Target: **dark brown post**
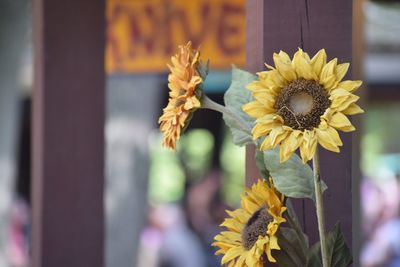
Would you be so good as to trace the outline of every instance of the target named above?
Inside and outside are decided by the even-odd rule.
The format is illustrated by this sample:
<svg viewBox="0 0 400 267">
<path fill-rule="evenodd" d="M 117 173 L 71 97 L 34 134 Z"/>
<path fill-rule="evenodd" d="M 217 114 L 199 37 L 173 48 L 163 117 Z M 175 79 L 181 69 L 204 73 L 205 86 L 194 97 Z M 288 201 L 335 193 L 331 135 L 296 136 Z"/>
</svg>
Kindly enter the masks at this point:
<svg viewBox="0 0 400 267">
<path fill-rule="evenodd" d="M 104 137 L 103 131 L 104 117 L 104 57 L 105 5 L 103 0 L 86 1 L 78 0 L 59 1 L 47 0 L 37 0 L 33 2 L 34 76 L 33 103 L 33 229 L 32 236 L 33 252 L 32 267 L 73 267 L 103 266 L 103 175 Z"/>
<path fill-rule="evenodd" d="M 344 0 L 315 1 L 311 0 L 298 1 L 294 0 L 277 1 L 273 0 L 247 0 L 247 65 L 249 70 L 253 72 L 263 70 L 264 61 L 269 64 L 273 63 L 272 58 L 273 52 L 285 51 L 291 55 L 300 47 L 310 54 L 315 54 L 320 48 L 325 48 L 330 59 L 336 57 L 342 62 L 351 62 L 352 58 L 352 1 Z M 341 221 L 342 229 L 349 244 L 351 247 L 352 234 L 352 134 L 341 134 L 342 140 L 344 144 L 339 154 L 321 150 L 321 177 L 327 183 L 329 190 L 324 196 L 326 211 L 327 228 L 331 230 L 337 219 Z M 318 235 L 316 215 L 312 201 L 299 201 L 295 203 L 299 216 L 303 223 L 304 229 L 314 243 Z M 247 148 L 247 179 L 254 179 L 255 165 L 253 160 L 254 154 L 253 148 Z M 351 79 L 351 72 L 346 76 Z"/>
</svg>

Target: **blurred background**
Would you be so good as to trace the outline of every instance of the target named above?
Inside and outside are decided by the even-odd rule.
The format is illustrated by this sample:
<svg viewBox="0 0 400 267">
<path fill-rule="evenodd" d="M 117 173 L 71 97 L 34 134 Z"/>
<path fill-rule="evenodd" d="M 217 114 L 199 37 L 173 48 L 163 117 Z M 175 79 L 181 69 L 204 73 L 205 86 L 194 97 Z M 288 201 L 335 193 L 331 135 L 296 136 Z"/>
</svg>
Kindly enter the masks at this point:
<svg viewBox="0 0 400 267">
<path fill-rule="evenodd" d="M 244 149 L 234 146 L 220 115 L 203 110 L 197 111 L 185 135 L 180 139 L 177 153 L 162 148 L 157 121 L 168 98 L 166 63 L 177 50 L 178 45 L 192 40 L 195 48 L 201 44 L 202 58 L 212 58 L 211 71 L 203 87 L 210 98 L 222 103 L 224 91 L 229 87 L 231 63 L 243 68 L 245 64 L 245 0 L 190 0 L 107 0 L 106 80 L 106 179 L 105 184 L 106 236 L 105 261 L 107 267 L 124 266 L 153 267 L 208 267 L 219 266 L 219 259 L 210 245 L 227 208 L 237 207 L 244 183 Z M 353 9 L 362 22 L 362 31 L 353 33 L 362 42 L 355 52 L 359 56 L 360 66 L 355 66 L 365 83 L 364 107 L 368 106 L 360 122 L 360 136 L 361 144 L 360 163 L 362 172 L 360 201 L 361 205 L 362 241 L 360 260 L 363 267 L 400 266 L 400 19 L 400 1 L 365 1 Z M 11 1 L 0 1 L 0 266 L 29 267 L 30 253 L 30 169 L 31 104 L 32 70 L 31 2 L 27 0 Z"/>
</svg>

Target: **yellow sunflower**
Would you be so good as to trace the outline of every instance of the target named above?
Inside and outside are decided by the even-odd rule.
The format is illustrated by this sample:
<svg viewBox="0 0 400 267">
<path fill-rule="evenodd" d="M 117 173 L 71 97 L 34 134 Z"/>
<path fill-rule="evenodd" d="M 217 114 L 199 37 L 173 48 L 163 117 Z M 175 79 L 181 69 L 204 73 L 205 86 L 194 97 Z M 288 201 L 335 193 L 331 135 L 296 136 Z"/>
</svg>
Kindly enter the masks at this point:
<svg viewBox="0 0 400 267">
<path fill-rule="evenodd" d="M 265 180 L 261 179 L 249 189 L 246 189 L 245 193 L 241 198 L 241 208 L 231 211 L 227 211 L 230 218 L 225 219 L 221 226 L 227 228 L 227 231 L 223 231 L 214 238 L 216 240 L 212 245 L 220 248 L 215 255 L 224 254 L 221 264 L 227 264 L 227 266 L 244 267 L 262 267 L 267 258 L 271 262 L 276 262 L 271 253 L 271 249 L 280 250 L 276 233 L 281 223 L 287 221 L 283 218 L 283 214 L 286 210 L 284 203 L 284 197 L 274 186 L 270 177 L 269 185 Z"/>
<path fill-rule="evenodd" d="M 187 125 L 194 110 L 201 106 L 200 99 L 201 93 L 198 89 L 203 80 L 198 70 L 199 60 L 199 52 L 193 49 L 190 41 L 184 46 L 179 46 L 179 52 L 171 58 L 172 65 L 167 64 L 171 72 L 168 77 L 168 86 L 170 90 L 169 95 L 169 100 L 168 104 L 163 110 L 163 114 L 159 119 L 160 129 L 164 136 L 163 141 L 164 146 L 172 149 L 176 149 L 176 142 L 180 137 L 182 131 Z"/>
<path fill-rule="evenodd" d="M 252 130 L 253 138 L 257 139 L 265 136 L 260 148 L 264 150 L 273 148 L 280 144 L 280 159 L 283 163 L 299 148 L 302 159 L 304 163 L 313 158 L 318 143 L 326 149 L 335 152 L 340 152 L 339 147 L 343 145 L 337 130 L 347 132 L 356 130 L 346 115 L 352 115 L 365 112 L 355 103 L 360 98 L 352 93 L 361 86 L 362 82 L 349 80 L 342 81 L 349 67 L 349 63 L 338 64 L 336 58 L 328 62 L 326 52 L 322 48 L 311 60 L 308 54 L 299 49 L 291 60 L 285 52 L 274 53 L 273 58 L 276 67 L 267 65 L 268 71 L 258 73 L 258 80 L 251 83 L 247 86 L 256 100 L 243 106 L 245 112 L 257 120 Z"/>
</svg>

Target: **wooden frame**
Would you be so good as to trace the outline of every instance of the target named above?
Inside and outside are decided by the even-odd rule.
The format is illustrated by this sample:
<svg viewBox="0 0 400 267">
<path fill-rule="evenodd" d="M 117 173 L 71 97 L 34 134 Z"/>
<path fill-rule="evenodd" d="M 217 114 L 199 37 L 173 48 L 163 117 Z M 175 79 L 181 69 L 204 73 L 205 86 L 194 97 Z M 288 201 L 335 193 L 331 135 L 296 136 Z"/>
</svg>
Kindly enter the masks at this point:
<svg viewBox="0 0 400 267">
<path fill-rule="evenodd" d="M 39 0 L 33 1 L 34 75 L 33 104 L 33 187 L 32 191 L 33 217 L 32 239 L 33 251 L 32 266 L 39 267 L 73 267 L 103 266 L 103 222 L 104 114 L 104 82 L 105 4 L 103 0 L 88 1 L 72 0 L 66 1 Z"/>
<path fill-rule="evenodd" d="M 275 1 L 271 0 L 247 0 L 247 67 L 249 71 L 254 72 L 265 70 L 264 63 L 272 64 L 272 52 L 284 51 L 291 55 L 300 47 L 313 56 L 321 47 L 326 49 L 329 58 L 337 57 L 340 62 L 352 62 L 352 1 L 342 0 L 319 1 L 309 0 L 300 1 L 296 0 Z M 321 149 L 321 177 L 328 184 L 329 190 L 324 195 L 326 214 L 327 230 L 331 229 L 337 221 L 341 221 L 341 226 L 350 247 L 352 239 L 352 134 L 341 134 L 343 145 L 340 155 Z M 309 235 L 311 244 L 318 239 L 317 221 L 312 201 L 299 200 L 294 202 L 305 232 Z M 246 186 L 251 185 L 259 176 L 254 160 L 254 147 L 248 147 L 246 155 Z M 347 74 L 347 78 L 351 78 L 351 71 Z"/>
</svg>

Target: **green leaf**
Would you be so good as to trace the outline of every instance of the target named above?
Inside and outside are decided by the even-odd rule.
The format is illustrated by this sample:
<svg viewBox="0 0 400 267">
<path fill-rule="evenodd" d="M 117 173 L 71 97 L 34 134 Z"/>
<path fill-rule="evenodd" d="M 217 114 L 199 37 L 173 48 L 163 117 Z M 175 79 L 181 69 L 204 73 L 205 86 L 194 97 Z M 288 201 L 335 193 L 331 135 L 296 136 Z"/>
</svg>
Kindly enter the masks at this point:
<svg viewBox="0 0 400 267">
<path fill-rule="evenodd" d="M 244 112 L 242 110 L 242 106 L 247 103 L 254 101 L 250 91 L 246 89 L 247 85 L 256 79 L 256 76 L 250 73 L 243 70 L 236 68 L 234 65 L 232 68 L 232 80 L 231 84 L 229 88 L 226 92 L 224 96 L 224 100 L 226 108 L 230 111 L 230 114 L 226 113 L 224 114 L 223 118 L 226 124 L 230 129 L 233 136 L 233 140 L 234 144 L 241 146 L 253 143 L 253 139 L 251 134 L 251 130 L 253 126 L 254 119 L 249 116 Z"/>
<path fill-rule="evenodd" d="M 288 224 L 290 225 L 292 229 L 296 231 L 297 236 L 305 254 L 307 254 L 307 253 L 309 246 L 308 235 L 304 234 L 298 218 L 292 203 L 290 199 L 288 198 L 287 197 L 286 202 L 287 212 L 285 213 L 287 220 Z"/>
<path fill-rule="evenodd" d="M 277 260 L 278 265 L 284 267 L 292 267 L 305 266 L 307 261 L 307 255 L 303 252 L 305 251 L 300 243 L 296 233 L 293 229 L 285 227 L 280 227 L 277 233 L 278 241 L 279 247 L 280 245 L 281 250 L 272 250 L 273 257 Z"/>
<path fill-rule="evenodd" d="M 295 152 L 292 157 L 284 163 L 280 163 L 279 150 L 279 146 L 272 150 L 268 150 L 264 152 L 264 162 L 270 174 L 277 189 L 286 196 L 294 198 L 309 198 L 315 200 L 315 194 L 313 172 L 308 164 L 304 164 L 298 155 Z M 327 188 L 326 184 L 322 180 L 322 192 L 324 192 Z"/>
<path fill-rule="evenodd" d="M 258 149 L 256 149 L 255 156 L 256 165 L 258 168 L 264 179 L 268 180 L 269 178 L 269 172 L 266 167 L 264 161 L 264 153 Z"/>
<path fill-rule="evenodd" d="M 352 262 L 352 256 L 350 250 L 345 242 L 345 240 L 340 228 L 340 223 L 337 223 L 332 231 L 327 234 L 327 249 L 328 255 L 330 262 L 329 266 L 334 267 L 348 267 Z M 309 251 L 307 267 L 318 267 L 322 266 L 322 260 L 320 242 L 315 243 Z"/>
</svg>

